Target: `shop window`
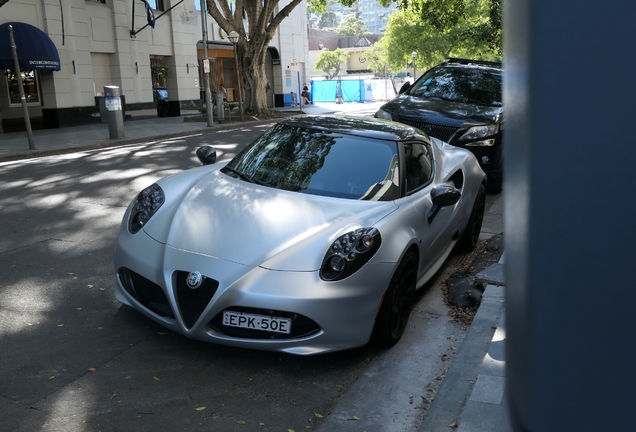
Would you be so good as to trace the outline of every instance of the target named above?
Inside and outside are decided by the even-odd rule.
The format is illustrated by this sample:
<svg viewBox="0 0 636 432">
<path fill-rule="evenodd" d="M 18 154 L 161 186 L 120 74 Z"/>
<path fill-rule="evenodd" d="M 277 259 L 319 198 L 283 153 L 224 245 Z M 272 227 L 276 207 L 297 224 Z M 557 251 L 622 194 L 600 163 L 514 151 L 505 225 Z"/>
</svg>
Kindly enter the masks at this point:
<svg viewBox="0 0 636 432">
<path fill-rule="evenodd" d="M 21 71 L 21 76 L 24 93 L 27 103 L 40 103 L 40 98 L 38 88 L 37 75 L 35 70 L 27 70 L 25 71 Z M 7 78 L 10 102 L 12 104 L 21 104 L 20 90 L 19 89 L 17 76 L 14 69 L 10 69 L 5 71 Z"/>
</svg>

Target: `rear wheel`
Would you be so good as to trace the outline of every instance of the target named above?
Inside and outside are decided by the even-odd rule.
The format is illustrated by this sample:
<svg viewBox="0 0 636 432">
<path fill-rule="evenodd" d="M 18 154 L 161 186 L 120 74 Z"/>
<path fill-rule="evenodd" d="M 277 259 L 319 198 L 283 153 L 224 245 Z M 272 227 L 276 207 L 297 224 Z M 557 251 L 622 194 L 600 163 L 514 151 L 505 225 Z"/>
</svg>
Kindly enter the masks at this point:
<svg viewBox="0 0 636 432">
<path fill-rule="evenodd" d="M 395 345 L 401 337 L 406 327 L 411 310 L 413 305 L 415 293 L 417 275 L 417 259 L 414 251 L 408 251 L 398 267 L 385 294 L 384 298 L 377 317 L 372 336 L 372 341 L 376 344 L 381 346 L 388 347 Z"/>
<path fill-rule="evenodd" d="M 485 188 L 482 184 L 478 190 L 471 214 L 466 228 L 461 238 L 457 244 L 458 249 L 465 252 L 470 252 L 474 250 L 478 242 L 484 216 L 485 210 L 486 192 Z"/>
</svg>

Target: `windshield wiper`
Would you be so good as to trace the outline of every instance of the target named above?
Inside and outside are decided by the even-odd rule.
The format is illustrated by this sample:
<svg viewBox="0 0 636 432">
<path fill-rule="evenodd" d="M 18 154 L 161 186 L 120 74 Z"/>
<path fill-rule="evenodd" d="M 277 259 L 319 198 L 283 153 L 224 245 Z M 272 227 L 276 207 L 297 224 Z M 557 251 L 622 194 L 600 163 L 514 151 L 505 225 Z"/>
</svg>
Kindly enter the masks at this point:
<svg viewBox="0 0 636 432">
<path fill-rule="evenodd" d="M 224 168 L 240 177 L 242 179 L 251 183 L 259 184 L 264 186 L 273 187 L 271 184 L 255 178 L 249 175 L 234 169 L 226 165 Z"/>
</svg>

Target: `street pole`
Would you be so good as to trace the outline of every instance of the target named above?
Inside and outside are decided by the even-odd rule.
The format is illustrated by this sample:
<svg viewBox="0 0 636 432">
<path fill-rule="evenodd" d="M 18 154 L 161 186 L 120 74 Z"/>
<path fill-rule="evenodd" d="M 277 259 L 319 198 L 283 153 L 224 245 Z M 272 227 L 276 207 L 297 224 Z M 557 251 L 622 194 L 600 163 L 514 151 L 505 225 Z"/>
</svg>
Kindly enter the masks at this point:
<svg viewBox="0 0 636 432">
<path fill-rule="evenodd" d="M 413 75 L 413 81 L 415 84 L 416 76 L 416 62 L 417 52 L 413 51 L 411 55 L 413 59 L 414 74 Z"/>
<path fill-rule="evenodd" d="M 228 38 L 233 45 L 234 49 L 234 53 L 235 63 L 237 78 L 238 94 L 239 104 L 240 118 L 241 122 L 244 122 L 243 106 L 242 101 L 241 85 L 240 84 L 241 79 L 238 66 L 237 53 L 236 45 L 239 39 L 239 35 L 237 31 L 233 31 L 228 34 Z"/>
<path fill-rule="evenodd" d="M 30 150 L 36 150 L 32 131 L 28 109 L 26 102 L 26 98 L 24 92 L 23 83 L 21 77 L 21 73 L 17 54 L 17 50 L 13 34 L 13 29 L 11 25 L 8 26 L 10 41 L 14 63 L 15 72 L 19 89 L 19 92 L 24 115 L 26 129 L 29 147 Z"/>
<path fill-rule="evenodd" d="M 209 63 L 207 43 L 208 38 L 207 33 L 207 17 L 206 0 L 200 0 L 201 5 L 202 27 L 203 49 L 204 84 L 205 99 L 207 122 L 207 126 L 213 126 L 213 113 L 210 105 L 211 99 L 209 68 Z"/>
</svg>

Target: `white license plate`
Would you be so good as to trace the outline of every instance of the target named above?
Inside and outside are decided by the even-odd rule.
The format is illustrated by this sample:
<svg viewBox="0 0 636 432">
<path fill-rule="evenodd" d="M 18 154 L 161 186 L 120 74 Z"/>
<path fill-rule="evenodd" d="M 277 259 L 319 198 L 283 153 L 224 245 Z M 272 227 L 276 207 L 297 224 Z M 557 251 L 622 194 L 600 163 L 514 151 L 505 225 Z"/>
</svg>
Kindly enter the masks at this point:
<svg viewBox="0 0 636 432">
<path fill-rule="evenodd" d="M 228 311 L 224 311 L 223 320 L 223 325 L 228 326 L 244 328 L 256 330 L 267 331 L 279 333 L 290 334 L 291 330 L 291 319 L 276 317 Z"/>
</svg>

